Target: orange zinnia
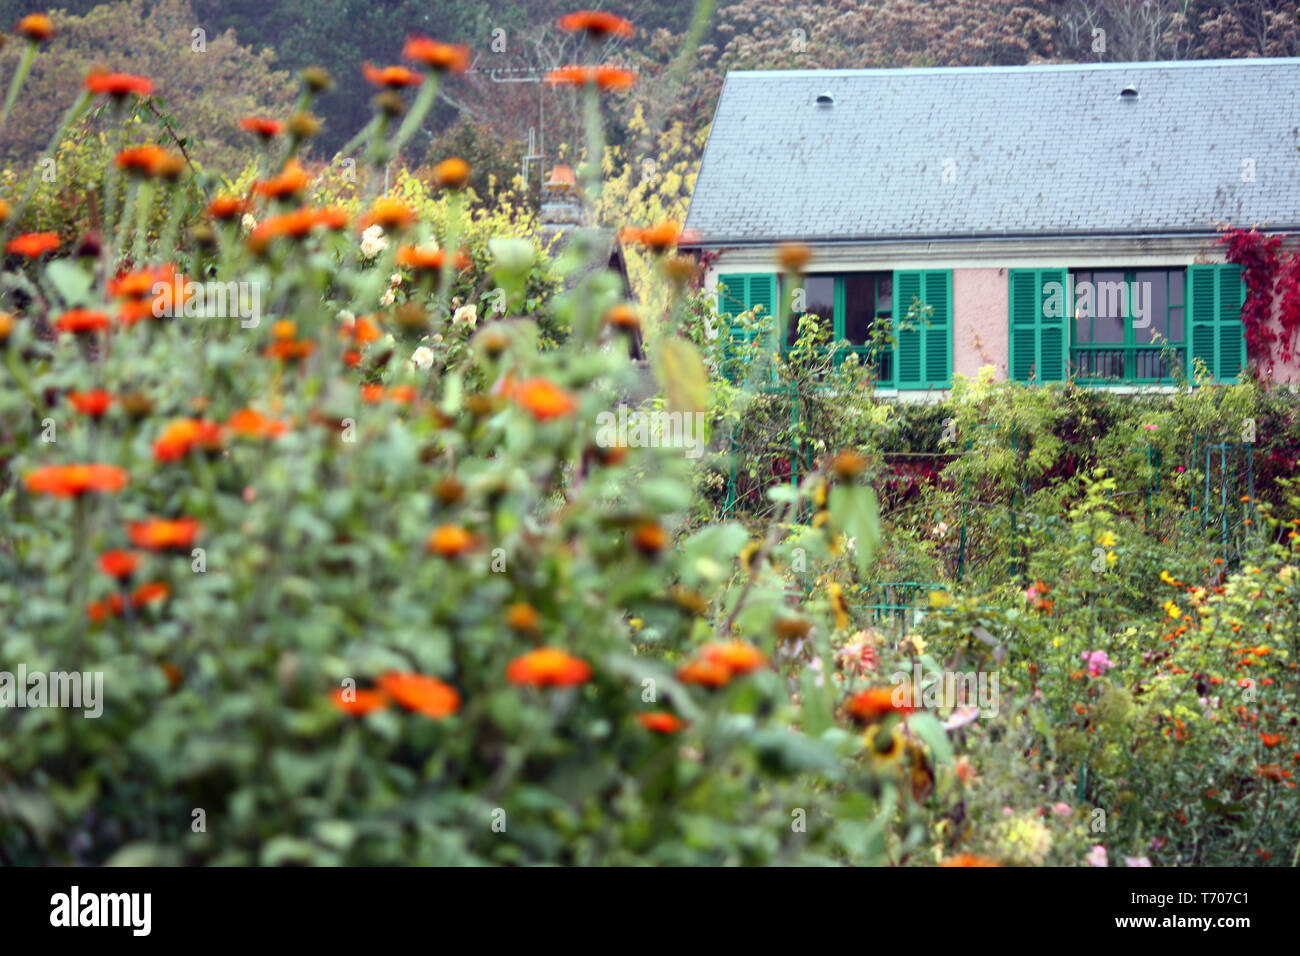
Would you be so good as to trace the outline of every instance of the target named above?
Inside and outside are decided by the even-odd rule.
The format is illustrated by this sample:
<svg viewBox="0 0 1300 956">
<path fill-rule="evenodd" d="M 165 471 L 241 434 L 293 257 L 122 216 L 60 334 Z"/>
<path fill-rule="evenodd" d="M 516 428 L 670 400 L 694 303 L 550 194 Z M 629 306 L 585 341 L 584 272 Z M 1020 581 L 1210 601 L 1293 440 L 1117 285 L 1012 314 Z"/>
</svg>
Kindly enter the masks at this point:
<svg viewBox="0 0 1300 956">
<path fill-rule="evenodd" d="M 319 227 L 334 230 L 346 227 L 349 217 L 347 211 L 340 207 L 330 207 L 324 208 L 304 207 L 295 211 L 266 219 L 257 225 L 248 236 L 247 243 L 254 251 L 262 251 L 271 240 L 282 236 L 297 239 L 304 238 L 313 230 Z"/>
<path fill-rule="evenodd" d="M 358 689 L 351 692 L 351 699 L 346 698 L 344 688 L 339 688 L 331 693 L 331 701 L 336 708 L 351 716 L 362 716 L 374 711 L 386 709 L 389 704 L 389 698 L 382 691 Z"/>
<path fill-rule="evenodd" d="M 381 69 L 369 63 L 365 63 L 362 68 L 365 79 L 373 84 L 390 89 L 399 89 L 403 87 L 420 85 L 423 81 L 419 74 L 403 66 L 389 66 Z"/>
<path fill-rule="evenodd" d="M 433 170 L 434 181 L 440 186 L 451 189 L 462 189 L 468 182 L 471 172 L 470 164 L 462 158 L 452 157 L 438 163 Z"/>
<path fill-rule="evenodd" d="M 31 493 L 46 494 L 56 497 L 78 497 L 89 492 L 116 493 L 126 486 L 129 479 L 128 473 L 120 467 L 104 464 L 71 464 L 46 466 L 30 472 L 25 478 L 26 489 Z"/>
<path fill-rule="evenodd" d="M 313 352 L 315 347 L 314 343 L 308 340 L 299 340 L 285 339 L 274 342 L 265 349 L 264 353 L 267 357 L 277 359 L 283 362 L 297 361 L 306 358 Z"/>
<path fill-rule="evenodd" d="M 391 672 L 380 677 L 379 685 L 384 692 L 407 709 L 435 719 L 441 719 L 456 713 L 460 705 L 460 695 L 456 689 L 436 678 L 420 674 Z"/>
<path fill-rule="evenodd" d="M 512 391 L 513 397 L 518 404 L 532 414 L 535 420 L 542 422 L 572 414 L 577 409 L 577 403 L 573 395 L 546 379 L 539 378 L 520 383 Z"/>
<path fill-rule="evenodd" d="M 603 38 L 611 35 L 626 38 L 633 36 L 634 28 L 631 22 L 610 12 L 585 10 L 575 12 L 561 17 L 558 22 L 561 29 L 570 32 L 583 32 L 593 38 Z"/>
<path fill-rule="evenodd" d="M 962 853 L 945 860 L 938 864 L 941 867 L 997 867 L 1001 865 L 996 862 L 970 853 Z"/>
<path fill-rule="evenodd" d="M 417 217 L 416 212 L 412 207 L 400 200 L 392 198 L 380 198 L 372 205 L 362 221 L 362 227 L 379 224 L 386 232 L 403 228 L 414 223 Z"/>
<path fill-rule="evenodd" d="M 1275 748 L 1282 742 L 1283 738 L 1282 734 L 1278 733 L 1261 733 L 1260 738 L 1265 747 L 1270 748 Z"/>
<path fill-rule="evenodd" d="M 96 389 L 85 392 L 71 392 L 66 395 L 68 401 L 79 413 L 96 418 L 103 416 L 111 405 L 114 399 L 112 393 L 102 389 Z"/>
<path fill-rule="evenodd" d="M 123 98 L 131 94 L 143 97 L 150 95 L 153 91 L 153 84 L 147 77 L 121 73 L 92 73 L 85 78 L 85 88 L 94 94 L 109 95 L 116 98 Z"/>
<path fill-rule="evenodd" d="M 403 246 L 398 249 L 397 258 L 398 265 L 417 271 L 437 272 L 442 270 L 446 257 L 444 250 L 421 246 Z M 455 254 L 454 267 L 458 270 L 468 269 L 472 262 L 463 249 Z"/>
<path fill-rule="evenodd" d="M 426 37 L 408 36 L 402 51 L 402 58 L 420 63 L 436 72 L 463 72 L 469 67 L 469 50 L 468 46 L 441 43 Z"/>
<path fill-rule="evenodd" d="M 655 252 L 664 252 L 676 246 L 682 235 L 681 226 L 675 221 L 668 218 L 650 227 L 626 227 L 619 232 L 621 241 L 643 245 Z"/>
<path fill-rule="evenodd" d="M 638 722 L 646 729 L 662 734 L 671 734 L 679 732 L 688 725 L 671 712 L 660 711 L 656 712 L 641 713 L 637 715 Z"/>
<path fill-rule="evenodd" d="M 254 438 L 278 438 L 289 431 L 288 423 L 270 418 L 251 408 L 244 408 L 234 413 L 225 424 L 226 429 L 240 436 Z"/>
<path fill-rule="evenodd" d="M 475 545 L 475 538 L 468 530 L 456 525 L 443 525 L 434 529 L 427 540 L 427 548 L 430 552 L 445 558 L 457 558 L 471 550 Z"/>
<path fill-rule="evenodd" d="M 135 573 L 141 562 L 141 556 L 132 552 L 124 550 L 109 550 L 99 556 L 99 566 L 102 572 L 119 580 L 128 578 Z"/>
<path fill-rule="evenodd" d="M 914 709 L 911 704 L 911 688 L 874 687 L 863 691 L 849 699 L 845 706 L 847 712 L 859 720 L 870 723 L 890 713 L 909 713 Z M 901 702 L 896 703 L 895 698 L 896 689 Z"/>
<path fill-rule="evenodd" d="M 669 534 L 659 523 L 647 522 L 638 525 L 634 528 L 632 538 L 634 546 L 644 554 L 652 556 L 664 550 L 669 542 Z"/>
<path fill-rule="evenodd" d="M 540 648 L 511 660 L 507 668 L 506 677 L 512 684 L 538 687 L 555 686 L 574 686 L 588 681 L 593 673 L 590 664 L 557 648 Z"/>
<path fill-rule="evenodd" d="M 220 428 L 216 423 L 197 419 L 179 419 L 168 424 L 152 447 L 155 460 L 162 462 L 173 461 L 183 458 L 191 451 L 197 448 L 212 450 L 220 446 Z"/>
<path fill-rule="evenodd" d="M 177 287 L 181 285 L 175 266 L 168 264 L 137 270 L 120 274 L 111 280 L 108 287 L 108 294 L 114 298 L 127 299 L 139 299 L 153 295 L 156 287 L 160 284 Z M 174 296 L 174 300 L 179 300 L 183 295 L 183 289 L 174 288 L 174 293 L 181 293 Z"/>
<path fill-rule="evenodd" d="M 194 518 L 184 518 L 173 520 L 151 518 L 141 522 L 127 522 L 128 536 L 134 546 L 154 551 L 190 549 L 203 528 Z"/>
<path fill-rule="evenodd" d="M 58 233 L 47 232 L 43 233 L 28 233 L 19 235 L 10 240 L 5 247 L 7 253 L 15 253 L 31 259 L 35 259 L 46 253 L 51 252 L 59 248 L 60 242 Z"/>
<path fill-rule="evenodd" d="M 268 140 L 284 131 L 284 123 L 270 118 L 250 116 L 241 119 L 239 124 L 242 130 L 254 133 Z"/>
<path fill-rule="evenodd" d="M 686 684 L 694 684 L 707 687 L 716 688 L 726 685 L 731 679 L 733 675 L 731 669 L 724 664 L 706 659 L 696 659 L 687 662 L 678 669 L 677 674 L 678 680 Z"/>
<path fill-rule="evenodd" d="M 207 212 L 210 217 L 222 221 L 234 219 L 242 214 L 247 208 L 246 202 L 238 197 L 227 195 L 221 195 L 214 199 L 207 207 Z"/>
<path fill-rule="evenodd" d="M 361 316 L 342 326 L 339 332 L 341 338 L 350 339 L 354 344 L 365 345 L 378 340 L 383 336 L 382 330 L 369 318 L 365 316 Z"/>
<path fill-rule="evenodd" d="M 54 34 L 54 28 L 50 17 L 45 14 L 34 13 L 25 16 L 18 22 L 14 29 L 15 33 L 22 35 L 34 43 L 40 43 L 49 39 Z"/>
<path fill-rule="evenodd" d="M 61 332 L 79 334 L 87 334 L 108 329 L 110 325 L 110 319 L 105 313 L 93 310 L 79 308 L 64 312 L 54 324 L 55 328 Z"/>
<path fill-rule="evenodd" d="M 726 666 L 734 674 L 747 674 L 765 665 L 767 659 L 758 649 L 742 641 L 731 641 L 723 643 L 708 644 L 702 650 L 702 654 L 705 659 Z"/>
<path fill-rule="evenodd" d="M 297 159 L 290 159 L 278 175 L 266 180 L 254 183 L 254 191 L 267 198 L 282 199 L 296 194 L 304 190 L 311 183 L 311 178 Z"/>
<path fill-rule="evenodd" d="M 546 83 L 552 85 L 573 85 L 578 86 L 593 85 L 603 90 L 625 89 L 634 85 L 638 75 L 633 71 L 606 65 L 595 67 L 576 65 L 569 65 L 550 71 L 545 78 Z"/>
<path fill-rule="evenodd" d="M 169 155 L 166 150 L 155 144 L 148 144 L 124 148 L 118 152 L 115 158 L 115 164 L 128 172 L 143 176 L 153 175 Z"/>
</svg>

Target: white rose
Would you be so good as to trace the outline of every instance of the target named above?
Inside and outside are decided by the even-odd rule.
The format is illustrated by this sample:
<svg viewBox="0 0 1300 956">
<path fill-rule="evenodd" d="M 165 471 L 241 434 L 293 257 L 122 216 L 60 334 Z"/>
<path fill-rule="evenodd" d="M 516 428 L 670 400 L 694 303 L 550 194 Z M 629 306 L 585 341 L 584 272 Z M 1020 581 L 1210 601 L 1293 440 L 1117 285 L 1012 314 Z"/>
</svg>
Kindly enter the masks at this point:
<svg viewBox="0 0 1300 956">
<path fill-rule="evenodd" d="M 456 310 L 453 316 L 453 324 L 466 324 L 472 328 L 475 327 L 477 320 L 477 305 L 470 304 L 462 306 Z"/>
<path fill-rule="evenodd" d="M 257 226 L 257 222 L 251 213 L 245 213 L 241 220 L 241 224 L 244 229 L 250 231 Z"/>
<path fill-rule="evenodd" d="M 414 368 L 421 370 L 426 370 L 431 368 L 434 358 L 434 354 L 432 350 L 425 346 L 420 346 L 414 350 L 410 359 L 410 365 Z"/>
<path fill-rule="evenodd" d="M 394 287 L 399 286 L 404 281 L 404 277 L 399 273 L 394 273 L 390 275 L 389 284 Z"/>
<path fill-rule="evenodd" d="M 387 306 L 392 305 L 395 301 L 395 294 L 393 289 L 390 288 L 384 292 L 379 301 L 381 306 Z"/>
<path fill-rule="evenodd" d="M 362 233 L 361 250 L 363 258 L 373 258 L 381 253 L 388 245 L 388 241 L 383 235 L 382 227 L 373 224 Z"/>
</svg>

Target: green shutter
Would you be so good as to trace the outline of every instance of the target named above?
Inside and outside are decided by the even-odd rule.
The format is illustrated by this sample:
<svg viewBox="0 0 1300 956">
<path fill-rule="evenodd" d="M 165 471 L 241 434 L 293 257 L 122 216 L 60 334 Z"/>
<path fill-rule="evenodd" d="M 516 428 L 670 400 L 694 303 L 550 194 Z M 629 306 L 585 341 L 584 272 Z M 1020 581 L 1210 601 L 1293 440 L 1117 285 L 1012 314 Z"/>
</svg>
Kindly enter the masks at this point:
<svg viewBox="0 0 1300 956">
<path fill-rule="evenodd" d="M 742 313 L 761 306 L 765 315 L 773 315 L 778 297 L 777 274 L 726 274 L 718 277 L 718 312 L 732 320 Z M 733 330 L 736 324 L 732 321 Z"/>
<path fill-rule="evenodd" d="M 896 383 L 899 389 L 947 388 L 951 385 L 952 359 L 952 274 L 950 270 L 901 270 L 894 273 L 893 281 L 894 363 Z M 932 309 L 928 324 L 922 320 L 913 327 L 905 326 L 914 297 Z"/>
<path fill-rule="evenodd" d="M 1067 274 L 1066 269 L 1011 269 L 1009 273 L 1009 373 L 1012 380 L 1022 382 L 1064 382 L 1067 376 L 1068 338 L 1067 316 L 1069 308 L 1066 302 Z"/>
<path fill-rule="evenodd" d="M 1190 324 L 1188 374 L 1194 377 L 1196 359 L 1202 360 L 1215 383 L 1231 383 L 1237 380 L 1246 364 L 1244 333 L 1240 315 L 1245 296 L 1245 286 L 1240 267 L 1234 264 L 1193 265 L 1188 268 L 1187 315 Z"/>
</svg>

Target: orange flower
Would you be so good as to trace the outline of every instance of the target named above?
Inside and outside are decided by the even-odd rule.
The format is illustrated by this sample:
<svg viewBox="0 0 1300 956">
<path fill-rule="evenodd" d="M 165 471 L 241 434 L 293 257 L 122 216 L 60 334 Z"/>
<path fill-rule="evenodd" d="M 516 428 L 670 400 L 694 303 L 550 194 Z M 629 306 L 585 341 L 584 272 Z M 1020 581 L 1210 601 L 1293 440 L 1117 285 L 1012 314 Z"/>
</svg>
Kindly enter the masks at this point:
<svg viewBox="0 0 1300 956">
<path fill-rule="evenodd" d="M 128 522 L 126 527 L 131 543 L 136 547 L 154 551 L 175 550 L 189 550 L 201 532 L 202 526 L 193 518 L 184 518 L 173 520 L 151 518 L 141 522 Z"/>
<path fill-rule="evenodd" d="M 9 241 L 5 248 L 7 253 L 15 253 L 30 259 L 35 259 L 46 253 L 59 249 L 60 241 L 57 233 L 47 232 L 45 233 L 32 233 L 20 234 Z"/>
<path fill-rule="evenodd" d="M 660 711 L 637 714 L 637 720 L 644 728 L 660 734 L 675 734 L 685 728 L 688 724 L 670 712 Z"/>
<path fill-rule="evenodd" d="M 275 238 L 283 237 L 301 239 L 317 228 L 338 229 L 345 227 L 349 218 L 347 212 L 340 207 L 315 208 L 304 207 L 292 212 L 271 217 L 259 223 L 248 236 L 247 243 L 253 251 L 260 252 Z"/>
<path fill-rule="evenodd" d="M 460 706 L 460 696 L 456 689 L 433 677 L 418 674 L 391 672 L 380 677 L 379 684 L 383 691 L 407 709 L 435 719 L 441 719 L 456 713 Z"/>
<path fill-rule="evenodd" d="M 398 249 L 397 263 L 401 266 L 418 271 L 441 272 L 447 254 L 441 249 L 436 249 L 425 246 L 403 246 Z M 470 267 L 471 261 L 465 251 L 457 251 L 454 264 L 456 270 L 463 270 Z"/>
<path fill-rule="evenodd" d="M 103 416 L 111 405 L 114 399 L 113 394 L 100 388 L 85 392 L 69 392 L 66 396 L 67 400 L 79 413 L 96 418 Z"/>
<path fill-rule="evenodd" d="M 970 853 L 962 853 L 946 859 L 937 865 L 941 867 L 997 867 L 1001 865 L 996 862 Z"/>
<path fill-rule="evenodd" d="M 401 404 L 411 404 L 416 398 L 417 392 L 414 386 L 410 385 L 393 385 L 387 391 L 387 396 L 388 400 Z"/>
<path fill-rule="evenodd" d="M 511 660 L 507 668 L 506 677 L 512 684 L 538 687 L 555 686 L 574 686 L 588 681 L 592 673 L 591 667 L 584 661 L 556 648 L 540 648 Z"/>
<path fill-rule="evenodd" d="M 612 307 L 606 312 L 603 318 L 604 323 L 619 330 L 631 332 L 639 329 L 641 323 L 639 314 L 633 306 L 626 304 L 620 304 Z"/>
<path fill-rule="evenodd" d="M 559 27 L 568 32 L 583 32 L 592 38 L 603 38 L 611 35 L 626 38 L 631 37 L 634 32 L 633 23 L 610 12 L 585 10 L 572 13 L 561 17 L 558 22 Z"/>
<path fill-rule="evenodd" d="M 270 118 L 250 116 L 241 119 L 239 125 L 243 130 L 254 133 L 264 138 L 269 139 L 282 133 L 285 127 L 282 122 Z"/>
<path fill-rule="evenodd" d="M 419 74 L 403 66 L 389 66 L 382 69 L 366 62 L 363 66 L 363 73 L 366 80 L 373 84 L 391 89 L 420 85 L 423 81 Z"/>
<path fill-rule="evenodd" d="M 535 420 L 542 422 L 572 414 L 577 409 L 577 403 L 573 395 L 547 380 L 539 378 L 520 383 L 512 391 L 513 397 L 518 404 L 531 413 Z"/>
<path fill-rule="evenodd" d="M 89 492 L 116 493 L 126 486 L 129 479 L 128 473 L 120 467 L 104 464 L 72 464 L 46 466 L 35 470 L 26 475 L 25 484 L 28 491 L 35 494 L 46 494 L 61 498 L 78 497 Z"/>
<path fill-rule="evenodd" d="M 659 523 L 647 522 L 638 525 L 634 528 L 632 538 L 634 546 L 644 554 L 652 556 L 659 553 L 665 549 L 669 542 L 669 534 Z"/>
<path fill-rule="evenodd" d="M 764 655 L 750 644 L 738 640 L 707 645 L 701 650 L 704 659 L 726 666 L 734 674 L 747 674 L 765 665 L 766 659 Z"/>
<path fill-rule="evenodd" d="M 363 401 L 367 404 L 377 404 L 383 400 L 385 393 L 385 389 L 382 384 L 372 383 L 363 383 L 361 386 L 361 396 Z"/>
<path fill-rule="evenodd" d="M 296 194 L 307 188 L 311 181 L 310 177 L 297 159 L 289 159 L 280 174 L 267 180 L 256 182 L 253 187 L 256 193 L 267 198 L 282 199 Z"/>
<path fill-rule="evenodd" d="M 670 219 L 666 219 L 650 227 L 626 227 L 620 230 L 619 237 L 624 242 L 643 245 L 655 252 L 664 252 L 676 246 L 682 235 L 680 224 Z"/>
<path fill-rule="evenodd" d="M 617 67 L 605 65 L 595 67 L 578 65 L 569 65 L 550 71 L 544 81 L 551 85 L 571 85 L 578 86 L 593 85 L 603 90 L 627 89 L 635 84 L 637 77 L 635 72 Z"/>
<path fill-rule="evenodd" d="M 180 419 L 169 423 L 153 446 L 154 459 L 160 462 L 174 461 L 182 458 L 196 448 L 211 450 L 220 447 L 220 428 L 216 423 L 195 419 Z"/>
<path fill-rule="evenodd" d="M 871 723 L 890 713 L 910 713 L 913 709 L 911 702 L 911 689 L 905 685 L 896 688 L 886 687 L 875 687 L 862 691 L 848 700 L 845 706 L 847 712 L 857 719 L 866 723 Z"/>
<path fill-rule="evenodd" d="M 221 221 L 230 220 L 238 217 L 247 209 L 247 203 L 241 198 L 229 195 L 222 195 L 215 198 L 207 207 L 207 212 L 210 217 Z"/>
<path fill-rule="evenodd" d="M 525 602 L 516 602 L 507 609 L 505 617 L 507 625 L 513 630 L 525 633 L 533 633 L 537 631 L 540 620 L 539 612 L 530 604 Z"/>
<path fill-rule="evenodd" d="M 148 144 L 139 146 L 130 147 L 120 150 L 115 158 L 116 165 L 130 173 L 143 176 L 152 176 L 159 170 L 169 155 L 166 150 L 155 144 Z"/>
<path fill-rule="evenodd" d="M 49 39 L 54 33 L 53 23 L 48 15 L 35 13 L 24 16 L 17 24 L 14 29 L 15 33 L 24 36 L 33 43 L 41 43 Z"/>
<path fill-rule="evenodd" d="M 475 537 L 467 530 L 462 527 L 454 525 L 442 525 L 432 531 L 427 540 L 427 548 L 430 552 L 449 559 L 457 558 L 470 551 L 476 544 Z"/>
<path fill-rule="evenodd" d="M 108 329 L 110 325 L 110 319 L 105 313 L 87 309 L 78 308 L 63 313 L 53 326 L 60 332 L 79 334 L 88 334 Z"/>
<path fill-rule="evenodd" d="M 417 218 L 415 210 L 410 206 L 400 200 L 392 198 L 381 198 L 374 203 L 362 221 L 363 228 L 377 224 L 387 231 L 397 230 L 413 224 Z"/>
<path fill-rule="evenodd" d="M 226 422 L 225 428 L 239 436 L 259 439 L 264 438 L 277 438 L 288 432 L 289 426 L 285 422 L 270 418 L 250 408 L 244 408 L 234 413 Z"/>
<path fill-rule="evenodd" d="M 92 73 L 85 78 L 85 88 L 94 94 L 107 95 L 120 99 L 132 94 L 143 97 L 150 95 L 153 91 L 153 84 L 148 78 L 124 73 Z"/>
<path fill-rule="evenodd" d="M 141 561 L 140 555 L 126 550 L 109 550 L 99 556 L 99 566 L 103 573 L 120 580 L 128 578 L 134 574 L 138 568 Z"/>
<path fill-rule="evenodd" d="M 314 343 L 308 340 L 280 339 L 268 346 L 264 351 L 265 356 L 285 362 L 297 361 L 308 357 L 315 349 Z"/>
<path fill-rule="evenodd" d="M 341 338 L 350 339 L 355 345 L 365 345 L 378 340 L 383 336 L 382 330 L 369 317 L 361 316 L 342 326 L 339 333 Z"/>
<path fill-rule="evenodd" d="M 731 669 L 725 665 L 712 660 L 702 659 L 694 659 L 681 666 L 677 672 L 678 680 L 686 684 L 695 684 L 708 687 L 717 688 L 723 686 L 729 682 L 733 675 Z"/>
<path fill-rule="evenodd" d="M 120 274 L 111 280 L 108 287 L 109 296 L 121 299 L 139 299 L 153 295 L 156 286 L 160 284 L 180 286 L 179 277 L 174 266 L 169 264 L 165 264 L 156 267 L 137 270 Z M 183 295 L 183 290 L 176 290 L 182 293 L 173 297 L 178 302 Z"/>
<path fill-rule="evenodd" d="M 389 698 L 382 691 L 359 689 L 354 690 L 345 697 L 345 688 L 338 688 L 330 694 L 331 701 L 337 709 L 351 716 L 363 716 L 374 711 L 386 709 L 389 704 Z"/>
<path fill-rule="evenodd" d="M 118 616 L 123 612 L 124 603 L 120 594 L 114 593 L 104 600 L 93 602 L 87 606 L 86 611 L 87 616 L 92 622 L 97 623 L 101 622 L 110 616 Z"/>
<path fill-rule="evenodd" d="M 132 605 L 137 608 L 143 607 L 147 604 L 164 601 L 171 595 L 170 587 L 164 582 L 151 582 L 141 585 L 132 595 Z"/>
<path fill-rule="evenodd" d="M 426 37 L 408 36 L 402 51 L 402 58 L 417 62 L 436 72 L 463 72 L 469 67 L 469 47 L 462 45 L 455 45 L 437 42 Z"/>
<path fill-rule="evenodd" d="M 451 189 L 462 189 L 468 182 L 471 172 L 471 167 L 464 159 L 453 157 L 444 160 L 436 165 L 433 171 L 433 179 L 440 186 Z"/>
<path fill-rule="evenodd" d="M 1260 738 L 1265 747 L 1270 748 L 1276 748 L 1283 740 L 1283 736 L 1279 733 L 1260 733 Z"/>
<path fill-rule="evenodd" d="M 1263 778 L 1277 782 L 1281 782 L 1286 777 L 1290 777 L 1290 772 L 1285 770 L 1278 764 L 1267 764 L 1257 766 L 1257 774 Z"/>
</svg>

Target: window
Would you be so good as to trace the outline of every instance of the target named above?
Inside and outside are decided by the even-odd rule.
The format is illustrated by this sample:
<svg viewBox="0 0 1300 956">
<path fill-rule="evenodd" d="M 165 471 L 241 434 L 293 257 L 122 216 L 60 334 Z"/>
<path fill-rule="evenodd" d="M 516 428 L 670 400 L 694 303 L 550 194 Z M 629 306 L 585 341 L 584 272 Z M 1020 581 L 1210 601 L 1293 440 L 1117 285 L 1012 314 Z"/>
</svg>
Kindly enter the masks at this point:
<svg viewBox="0 0 1300 956">
<path fill-rule="evenodd" d="M 1067 286 L 1070 340 L 1070 373 L 1082 382 L 1165 383 L 1172 382 L 1176 368 L 1186 368 L 1185 269 L 1088 270 L 1070 271 Z"/>
<path fill-rule="evenodd" d="M 889 383 L 892 379 L 892 351 L 887 332 L 893 309 L 893 274 L 889 272 L 875 273 L 854 273 L 839 275 L 810 275 L 803 278 L 803 314 L 813 314 L 829 322 L 833 341 L 847 341 L 849 346 L 840 350 L 835 359 L 837 365 L 850 353 L 859 353 L 864 364 L 874 359 L 877 363 L 877 377 L 880 382 Z M 791 346 L 798 337 L 798 313 L 788 322 L 786 344 Z M 886 335 L 877 337 L 876 330 L 886 329 Z"/>
</svg>

